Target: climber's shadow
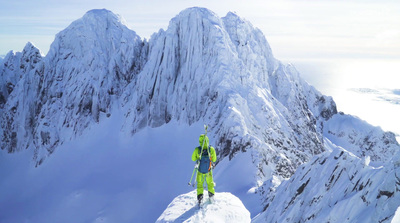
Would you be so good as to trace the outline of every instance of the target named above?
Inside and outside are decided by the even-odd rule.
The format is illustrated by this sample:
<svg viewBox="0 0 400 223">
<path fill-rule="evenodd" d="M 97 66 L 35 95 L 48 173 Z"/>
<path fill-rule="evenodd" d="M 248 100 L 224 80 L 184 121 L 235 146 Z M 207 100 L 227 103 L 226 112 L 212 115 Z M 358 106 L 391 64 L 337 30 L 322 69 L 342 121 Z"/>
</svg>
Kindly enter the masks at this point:
<svg viewBox="0 0 400 223">
<path fill-rule="evenodd" d="M 191 208 L 192 209 L 187 210 L 187 211 L 177 218 L 175 222 L 182 222 L 188 219 L 193 216 L 199 211 L 199 207 L 196 205 Z"/>
</svg>

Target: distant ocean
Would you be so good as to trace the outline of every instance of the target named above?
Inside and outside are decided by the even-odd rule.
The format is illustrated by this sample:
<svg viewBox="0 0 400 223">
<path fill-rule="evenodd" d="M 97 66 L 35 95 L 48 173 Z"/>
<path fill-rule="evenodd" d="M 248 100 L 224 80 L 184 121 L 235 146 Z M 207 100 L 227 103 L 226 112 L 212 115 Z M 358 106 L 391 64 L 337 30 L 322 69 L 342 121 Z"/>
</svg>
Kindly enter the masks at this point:
<svg viewBox="0 0 400 223">
<path fill-rule="evenodd" d="M 383 130 L 392 132 L 397 135 L 397 139 L 400 143 L 400 59 L 337 59 L 333 60 L 319 59 L 309 59 L 305 60 L 284 61 L 294 65 L 304 79 L 322 93 L 328 96 L 332 96 L 336 104 L 339 111 L 356 116 L 375 126 L 380 126 Z"/>
</svg>

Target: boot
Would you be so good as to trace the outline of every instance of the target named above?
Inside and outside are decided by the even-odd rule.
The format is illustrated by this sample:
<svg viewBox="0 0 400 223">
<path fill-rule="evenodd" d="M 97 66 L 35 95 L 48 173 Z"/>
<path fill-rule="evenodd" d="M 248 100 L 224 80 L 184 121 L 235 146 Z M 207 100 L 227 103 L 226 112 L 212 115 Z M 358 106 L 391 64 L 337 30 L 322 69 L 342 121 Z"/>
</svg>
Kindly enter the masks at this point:
<svg viewBox="0 0 400 223">
<path fill-rule="evenodd" d="M 201 203 L 203 198 L 203 194 L 198 194 L 197 197 L 199 205 Z"/>
<path fill-rule="evenodd" d="M 209 198 L 211 198 L 215 195 L 213 193 L 209 192 L 208 191 Z"/>
</svg>

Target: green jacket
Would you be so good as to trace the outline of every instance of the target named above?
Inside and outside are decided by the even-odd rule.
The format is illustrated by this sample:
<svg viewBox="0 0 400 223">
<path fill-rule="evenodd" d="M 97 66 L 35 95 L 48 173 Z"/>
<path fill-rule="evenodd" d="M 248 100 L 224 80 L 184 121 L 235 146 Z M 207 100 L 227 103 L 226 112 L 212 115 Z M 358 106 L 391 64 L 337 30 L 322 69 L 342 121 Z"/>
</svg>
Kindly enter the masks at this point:
<svg viewBox="0 0 400 223">
<path fill-rule="evenodd" d="M 203 143 L 204 137 L 204 135 L 200 135 L 199 140 L 200 148 L 203 144 L 203 147 L 203 149 L 207 149 L 209 146 L 209 140 L 207 136 L 205 136 L 204 146 Z M 200 158 L 200 154 L 199 147 L 196 147 L 192 155 L 192 161 L 196 161 Z M 217 158 L 216 154 L 215 149 L 214 147 L 210 146 L 210 151 L 209 149 L 210 155 L 212 162 L 216 162 Z"/>
</svg>

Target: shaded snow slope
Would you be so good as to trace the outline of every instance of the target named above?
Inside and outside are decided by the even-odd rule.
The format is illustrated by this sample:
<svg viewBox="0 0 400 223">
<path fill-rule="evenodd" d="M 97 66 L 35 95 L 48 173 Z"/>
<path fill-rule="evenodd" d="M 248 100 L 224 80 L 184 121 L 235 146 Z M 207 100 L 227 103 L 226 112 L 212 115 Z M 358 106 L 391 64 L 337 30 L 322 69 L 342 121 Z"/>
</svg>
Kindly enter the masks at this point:
<svg viewBox="0 0 400 223">
<path fill-rule="evenodd" d="M 223 222 L 248 223 L 251 221 L 249 212 L 238 198 L 229 193 L 216 193 L 213 202 L 210 202 L 206 193 L 204 200 L 206 201 L 201 206 L 201 208 L 198 207 L 196 195 L 196 191 L 192 191 L 192 192 L 178 196 L 171 202 L 156 222 L 159 223 L 186 222 L 223 223 Z"/>
<path fill-rule="evenodd" d="M 124 138 L 119 135 L 119 129 L 122 123 L 122 116 L 115 115 L 106 120 L 80 138 L 63 144 L 59 151 L 51 156 L 41 165 L 36 168 L 32 167 L 32 150 L 27 150 L 14 154 L 6 154 L 4 150 L 0 152 L 0 209 L 5 211 L 0 211 L 0 222 L 5 223 L 28 222 L 40 222 L 45 223 L 62 222 L 154 222 L 173 199 L 180 194 L 188 192 L 194 188 L 187 186 L 194 164 L 191 160 L 191 156 L 194 149 L 198 144 L 198 136 L 203 130 L 202 123 L 189 126 L 180 123 L 172 122 L 159 128 L 146 128 L 131 138 Z"/>
<path fill-rule="evenodd" d="M 180 122 L 173 121 L 158 128 L 145 128 L 133 136 L 128 138 L 120 134 L 119 130 L 124 120 L 124 116 L 119 112 L 114 111 L 112 116 L 102 122 L 98 126 L 83 134 L 82 138 L 76 139 L 63 144 L 58 151 L 51 156 L 42 164 L 33 169 L 32 156 L 34 151 L 26 150 L 13 154 L 8 154 L 4 151 L 0 151 L 0 209 L 5 211 L 0 212 L 0 222 L 4 223 L 27 222 L 40 222 L 44 223 L 61 222 L 141 222 L 145 223 L 155 222 L 174 198 L 181 194 L 190 192 L 194 188 L 187 185 L 190 179 L 194 165 L 191 159 L 192 152 L 198 145 L 198 135 L 204 132 L 203 123 L 194 123 L 190 126 Z M 242 184 L 232 183 L 238 180 L 237 169 L 230 170 L 231 166 L 229 162 L 222 162 L 214 170 L 217 194 L 223 191 L 232 191 L 236 193 L 241 190 Z M 222 193 L 225 198 L 221 204 L 224 208 L 225 202 L 233 200 L 234 204 L 240 204 L 238 198 L 233 199 L 233 195 L 226 196 Z M 250 215 L 247 210 L 246 217 L 250 220 Z M 214 140 L 210 135 L 210 141 L 213 145 Z M 243 173 L 251 173 L 242 168 Z M 245 210 L 241 202 L 240 207 Z"/>
</svg>

